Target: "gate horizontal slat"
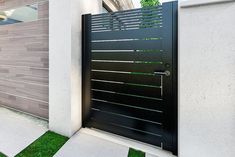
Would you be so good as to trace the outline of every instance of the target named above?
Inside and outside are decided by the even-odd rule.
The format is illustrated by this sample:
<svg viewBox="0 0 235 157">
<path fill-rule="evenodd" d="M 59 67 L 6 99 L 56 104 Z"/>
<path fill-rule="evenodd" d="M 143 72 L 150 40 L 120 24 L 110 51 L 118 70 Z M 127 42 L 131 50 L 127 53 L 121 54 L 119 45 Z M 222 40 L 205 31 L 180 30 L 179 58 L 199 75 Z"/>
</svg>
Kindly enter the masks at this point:
<svg viewBox="0 0 235 157">
<path fill-rule="evenodd" d="M 103 32 L 117 31 L 128 30 L 133 30 L 145 28 L 151 27 L 152 28 L 159 29 L 162 24 L 161 22 L 155 23 L 150 22 L 148 23 L 143 24 L 139 22 L 134 22 L 136 23 L 131 23 L 126 26 L 124 26 L 120 24 L 110 25 L 112 24 L 108 25 L 107 24 L 105 25 L 101 25 L 94 27 L 92 31 L 94 32 L 92 33 Z"/>
<path fill-rule="evenodd" d="M 124 61 L 142 61 L 153 62 L 162 61 L 162 53 L 160 52 L 136 52 L 132 51 L 134 52 L 93 52 L 92 55 L 92 59 L 95 60 L 107 60 Z"/>
<path fill-rule="evenodd" d="M 121 22 L 116 20 L 112 21 L 102 22 L 97 22 L 97 23 L 92 25 L 92 29 L 93 33 L 98 29 L 103 28 L 107 29 L 118 28 L 122 28 L 124 31 L 126 27 L 127 28 L 132 27 L 136 25 L 140 26 L 137 28 L 141 29 L 148 28 L 153 28 L 153 26 L 162 26 L 162 21 L 163 23 L 162 19 L 158 19 L 154 20 L 151 19 L 143 21 L 144 20 L 138 19 L 133 19 L 126 21 L 126 20 L 121 21 Z"/>
<path fill-rule="evenodd" d="M 135 30 L 140 28 L 140 25 L 132 25 L 134 26 L 130 26 L 125 28 L 116 28 L 118 27 L 114 28 L 101 28 L 96 30 L 95 29 L 93 33 L 106 32 L 116 31 L 129 30 Z M 160 27 L 158 25 L 154 25 L 152 28 L 158 29 Z"/>
<path fill-rule="evenodd" d="M 162 20 L 160 19 L 152 21 L 151 19 L 147 20 L 148 21 L 143 21 L 139 19 L 131 19 L 133 20 L 119 22 L 117 21 L 108 21 L 105 23 L 97 23 L 93 26 L 92 27 L 92 32 L 95 33 L 98 31 L 106 31 L 106 33 L 108 29 L 108 31 L 121 30 L 130 30 L 130 28 L 142 29 L 153 28 L 158 29 L 162 28 Z"/>
<path fill-rule="evenodd" d="M 126 117 L 139 120 L 146 121 L 161 123 L 163 122 L 163 114 L 162 112 L 148 111 L 136 108 L 133 108 L 128 106 L 116 105 L 111 103 L 105 102 L 93 101 L 92 104 L 92 108 L 105 112 L 111 113 L 117 115 L 119 115 L 123 117 Z"/>
<path fill-rule="evenodd" d="M 161 50 L 162 48 L 162 40 L 131 40 L 129 41 L 117 41 L 99 42 L 92 42 L 92 49 L 95 50 Z"/>
<path fill-rule="evenodd" d="M 145 110 L 150 110 L 163 111 L 163 102 L 162 100 L 150 99 L 142 97 L 138 97 L 127 95 L 123 95 L 112 93 L 107 93 L 100 91 L 92 91 L 93 99 L 95 99 L 109 102 L 122 104 L 124 105 L 133 106 L 133 108 L 142 108 Z"/>
<path fill-rule="evenodd" d="M 144 133 L 140 131 L 136 130 L 123 126 L 111 123 L 105 123 L 100 119 L 97 118 L 96 120 L 92 119 L 91 120 L 87 125 L 89 128 L 89 126 L 92 127 L 113 133 L 130 138 L 138 140 L 157 146 L 161 147 L 162 139 L 162 137 L 154 136 L 150 134 Z M 145 123 L 142 125 L 139 122 L 140 126 L 146 126 L 145 127 L 148 129 L 150 127 L 152 128 L 153 126 L 152 125 L 148 125 Z M 122 133 L 125 132 L 125 134 Z"/>
<path fill-rule="evenodd" d="M 148 121 L 145 121 L 134 119 L 134 117 L 126 117 L 116 114 L 109 112 L 102 111 L 92 108 L 91 113 L 91 115 L 92 119 L 101 121 L 101 120 L 105 123 L 109 123 L 114 124 L 136 130 L 143 131 L 142 134 L 145 130 L 146 132 L 146 134 L 151 134 L 156 137 L 160 137 L 162 134 L 162 125 L 157 123 L 152 123 Z M 146 128 L 148 128 L 148 131 L 146 131 Z M 152 126 L 152 127 L 150 126 L 151 124 Z"/>
<path fill-rule="evenodd" d="M 107 13 L 92 15 L 92 19 L 102 18 L 107 17 L 115 17 L 119 15 L 120 16 L 124 16 L 132 14 L 136 14 L 140 13 L 144 14 L 142 13 L 146 14 L 150 13 L 151 14 L 158 12 L 162 13 L 162 7 L 160 6 L 158 7 L 150 7 L 138 9 L 127 10 L 116 12 Z"/>
<path fill-rule="evenodd" d="M 111 81 L 121 82 L 137 84 L 147 85 L 160 86 L 161 86 L 161 78 L 160 76 L 148 75 L 144 75 L 134 74 L 129 73 L 129 74 L 122 73 L 106 72 L 102 72 L 92 71 L 91 76 L 92 79 L 102 80 Z"/>
<path fill-rule="evenodd" d="M 115 31 L 103 32 L 96 32 L 92 33 L 92 40 L 107 40 L 124 39 L 140 39 L 153 38 L 157 38 L 162 37 L 162 28 L 142 28 L 144 29 L 132 30 Z"/>
<path fill-rule="evenodd" d="M 96 22 L 92 24 L 92 31 L 94 31 L 97 27 L 106 26 L 114 26 L 112 27 L 121 26 L 122 28 L 126 28 L 126 26 L 129 26 L 134 24 L 135 23 L 140 25 L 141 26 L 145 25 L 146 26 L 152 26 L 149 24 L 160 24 L 161 27 L 163 22 L 163 21 L 161 17 L 160 17 L 153 19 L 152 18 L 146 19 L 136 18 L 136 17 L 134 18 L 130 18 L 121 20 L 115 19 L 110 20 L 108 19 L 104 19 Z M 142 28 L 151 28 L 149 27 L 139 27 L 139 29 Z"/>
<path fill-rule="evenodd" d="M 140 13 L 133 13 L 123 16 L 123 15 L 107 16 L 92 18 L 92 25 L 96 24 L 97 23 L 111 21 L 109 22 L 116 21 L 122 22 L 125 21 L 123 22 L 129 21 L 134 19 L 143 20 L 143 21 L 151 19 L 153 20 L 157 20 L 162 19 L 162 13 L 159 11 L 154 11 L 156 12 L 148 13 L 144 12 Z"/>
<path fill-rule="evenodd" d="M 153 74 L 156 69 L 164 71 L 164 67 L 163 65 L 158 63 L 159 62 L 153 63 L 145 63 L 147 62 L 139 63 L 129 63 L 111 62 L 92 62 L 92 69 L 95 70 L 99 70 L 116 71 L 129 72 L 133 72 L 146 73 Z"/>
<path fill-rule="evenodd" d="M 97 81 L 92 81 L 92 87 L 99 90 L 111 91 L 113 92 L 129 94 L 142 96 L 151 97 L 156 98 L 154 97 L 161 98 L 161 88 L 157 87 L 148 87 L 140 85 L 121 84 L 117 83 L 113 83 Z"/>
</svg>

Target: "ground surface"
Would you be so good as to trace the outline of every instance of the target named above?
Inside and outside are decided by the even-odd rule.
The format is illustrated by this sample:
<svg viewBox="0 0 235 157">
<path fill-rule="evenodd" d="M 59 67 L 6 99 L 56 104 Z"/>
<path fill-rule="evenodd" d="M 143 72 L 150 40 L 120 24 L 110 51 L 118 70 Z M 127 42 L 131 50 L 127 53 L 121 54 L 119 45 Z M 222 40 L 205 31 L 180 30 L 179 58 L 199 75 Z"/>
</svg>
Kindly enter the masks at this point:
<svg viewBox="0 0 235 157">
<path fill-rule="evenodd" d="M 140 151 L 130 148 L 129 150 L 128 157 L 145 157 L 145 153 L 141 151 Z"/>
<path fill-rule="evenodd" d="M 0 106 L 0 152 L 1 152 L 10 157 L 13 157 L 25 148 L 48 130 L 47 123 L 46 121 L 39 120 L 39 119 L 12 111 L 7 109 Z"/>
<path fill-rule="evenodd" d="M 173 157 L 173 156 L 160 150 L 154 149 L 157 155 L 153 155 L 139 151 L 136 151 L 132 149 L 128 150 L 130 145 L 125 142 L 119 143 L 119 139 L 109 140 L 111 139 L 109 136 L 97 134 L 92 131 L 87 131 L 91 129 L 82 129 L 70 139 L 63 145 L 66 140 L 65 138 L 62 142 L 61 139 L 57 140 L 54 135 L 48 134 L 46 138 L 42 135 L 48 131 L 48 122 L 23 114 L 9 110 L 0 106 L 0 151 L 9 157 L 13 157 L 14 156 L 21 152 L 25 154 L 29 154 L 33 155 L 34 151 L 41 149 L 43 153 L 50 154 L 44 151 L 49 147 L 54 151 L 50 153 L 54 154 L 60 146 L 64 146 L 56 153 L 55 157 L 129 157 L 145 157 L 165 157 Z M 34 155 L 33 157 L 38 157 L 38 155 Z M 43 138 L 37 139 L 42 136 Z"/>
<path fill-rule="evenodd" d="M 15 156 L 18 157 L 53 157 L 56 152 L 67 142 L 69 138 L 58 134 L 50 131 L 49 131 L 44 134 L 38 139 L 21 152 L 17 155 Z"/>
<path fill-rule="evenodd" d="M 71 138 L 59 151 L 55 156 L 56 157 L 128 157 L 129 147 L 112 142 L 83 132 L 79 132 Z M 144 157 L 141 152 L 140 155 L 142 156 L 134 156 L 136 152 L 132 151 L 129 153 L 129 157 Z M 157 157 L 157 156 L 146 154 L 145 157 Z"/>
<path fill-rule="evenodd" d="M 0 152 L 0 157 L 7 157 L 2 153 Z"/>
</svg>

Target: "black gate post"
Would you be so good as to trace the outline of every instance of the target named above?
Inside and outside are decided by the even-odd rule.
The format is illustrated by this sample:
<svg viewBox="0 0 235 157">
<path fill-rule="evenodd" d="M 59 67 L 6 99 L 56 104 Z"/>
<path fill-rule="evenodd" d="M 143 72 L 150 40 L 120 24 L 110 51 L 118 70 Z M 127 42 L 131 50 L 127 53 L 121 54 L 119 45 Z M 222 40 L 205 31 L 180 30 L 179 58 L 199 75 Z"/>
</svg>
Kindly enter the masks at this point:
<svg viewBox="0 0 235 157">
<path fill-rule="evenodd" d="M 173 153 L 174 155 L 178 155 L 178 1 L 174 1 L 173 4 L 172 8 L 173 10 L 173 37 L 172 35 L 173 43 L 173 80 L 173 90 L 172 88 L 173 94 L 173 131 Z"/>
<path fill-rule="evenodd" d="M 90 114 L 91 102 L 91 14 L 87 14 L 82 16 L 82 124 L 84 128 L 88 120 Z"/>
<path fill-rule="evenodd" d="M 173 154 L 177 155 L 178 151 L 178 141 L 177 137 L 178 131 L 178 117 L 177 112 L 178 114 L 177 107 L 177 11 L 178 3 L 179 2 L 175 1 L 173 2 L 169 2 L 163 3 L 163 55 L 162 57 L 165 64 L 166 71 L 170 71 L 171 75 L 169 76 L 164 76 L 163 88 L 164 97 L 163 100 L 165 105 L 164 112 L 164 118 L 165 122 L 163 127 L 164 131 L 163 149 L 166 150 L 173 152 Z M 172 87 L 170 88 L 164 88 L 165 87 Z"/>
</svg>

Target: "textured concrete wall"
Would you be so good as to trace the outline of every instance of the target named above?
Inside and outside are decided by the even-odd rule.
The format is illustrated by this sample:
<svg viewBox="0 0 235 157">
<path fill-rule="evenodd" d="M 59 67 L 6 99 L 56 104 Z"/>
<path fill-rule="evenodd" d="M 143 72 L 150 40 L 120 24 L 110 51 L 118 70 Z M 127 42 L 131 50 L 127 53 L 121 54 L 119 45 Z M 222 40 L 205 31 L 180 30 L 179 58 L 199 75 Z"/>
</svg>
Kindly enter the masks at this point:
<svg viewBox="0 0 235 157">
<path fill-rule="evenodd" d="M 185 8 L 180 8 L 179 35 L 180 40 L 179 57 L 179 113 L 180 118 L 179 127 L 179 157 L 235 157 L 235 28 L 235 1 L 217 0 L 190 0 L 180 5 Z"/>
</svg>

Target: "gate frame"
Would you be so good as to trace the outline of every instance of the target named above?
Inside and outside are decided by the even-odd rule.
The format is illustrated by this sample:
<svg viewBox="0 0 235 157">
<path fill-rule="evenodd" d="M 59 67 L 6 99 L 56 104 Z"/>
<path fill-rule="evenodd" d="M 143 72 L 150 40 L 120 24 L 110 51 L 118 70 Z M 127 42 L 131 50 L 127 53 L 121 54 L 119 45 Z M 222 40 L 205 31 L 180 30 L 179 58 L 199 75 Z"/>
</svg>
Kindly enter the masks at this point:
<svg viewBox="0 0 235 157">
<path fill-rule="evenodd" d="M 172 123 L 173 121 L 172 128 L 172 144 L 173 146 L 172 151 L 174 155 L 178 155 L 178 0 L 172 2 L 172 14 L 173 16 L 172 21 L 173 27 L 172 25 L 173 33 L 172 37 L 173 41 L 173 67 L 176 67 L 174 68 L 173 69 L 173 90 L 172 88 L 173 94 L 173 109 L 172 114 L 173 112 L 172 119 L 173 117 Z"/>
<path fill-rule="evenodd" d="M 89 118 L 91 105 L 91 84 L 90 80 L 91 76 L 91 16 L 93 15 L 89 14 L 84 14 L 86 15 L 82 15 L 82 127 L 85 127 Z"/>
<path fill-rule="evenodd" d="M 167 142 L 162 142 L 165 143 L 162 148 L 165 150 L 171 151 L 174 155 L 178 155 L 178 1 L 174 1 L 170 2 L 166 2 L 162 4 L 163 9 L 170 9 L 169 14 L 162 18 L 167 18 L 166 26 L 173 28 L 169 31 L 163 33 L 167 36 L 167 32 L 171 34 L 172 39 L 164 38 L 164 43 L 168 43 L 162 47 L 171 51 L 172 53 L 172 89 L 171 93 L 172 101 L 171 106 L 167 106 L 171 109 L 168 110 L 166 119 L 171 119 L 170 123 L 168 122 L 166 128 L 163 128 L 167 131 L 164 136 L 167 137 L 166 141 L 172 141 L 172 146 L 168 146 Z M 91 74 L 91 20 L 92 14 L 86 14 L 82 16 L 82 127 L 85 127 L 88 122 L 90 114 L 91 100 L 91 80 L 90 82 Z M 173 135 L 170 138 L 169 134 Z M 171 44 L 169 48 L 169 43 Z"/>
</svg>

